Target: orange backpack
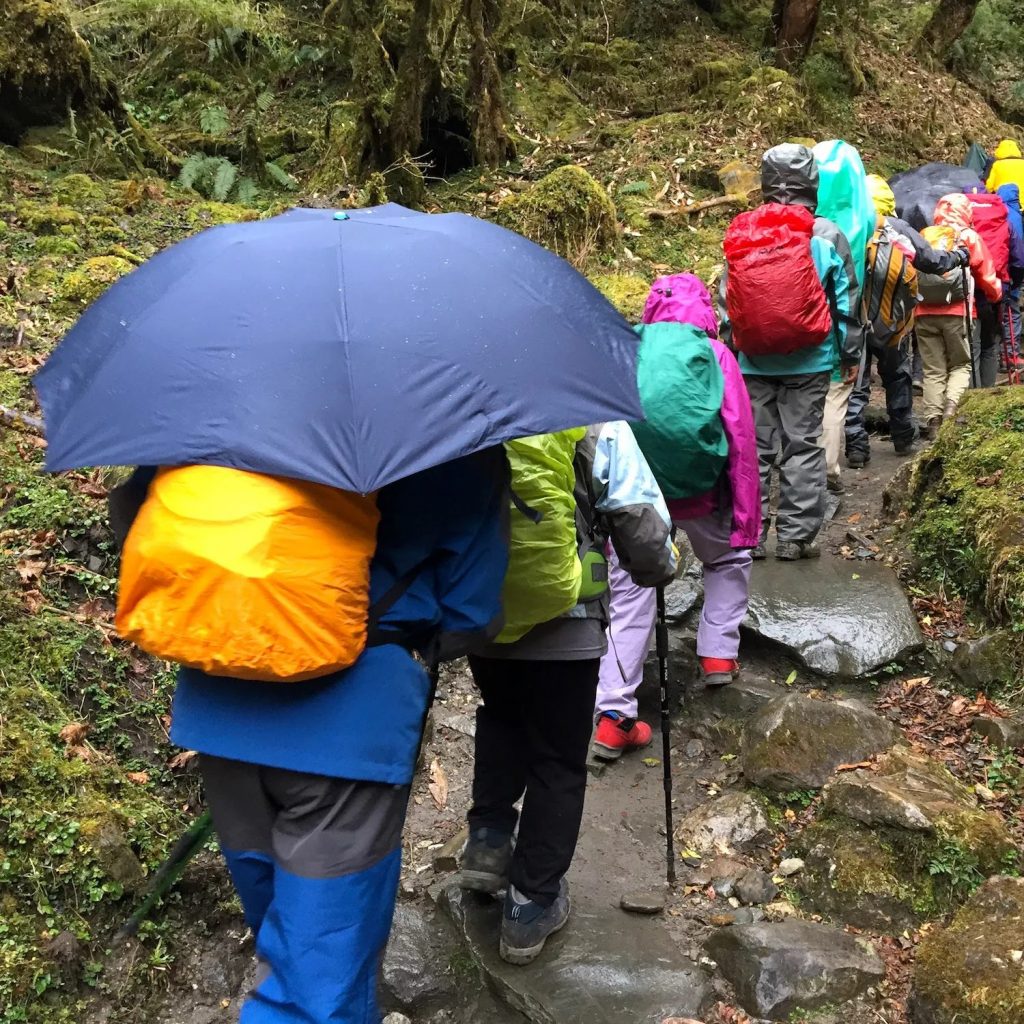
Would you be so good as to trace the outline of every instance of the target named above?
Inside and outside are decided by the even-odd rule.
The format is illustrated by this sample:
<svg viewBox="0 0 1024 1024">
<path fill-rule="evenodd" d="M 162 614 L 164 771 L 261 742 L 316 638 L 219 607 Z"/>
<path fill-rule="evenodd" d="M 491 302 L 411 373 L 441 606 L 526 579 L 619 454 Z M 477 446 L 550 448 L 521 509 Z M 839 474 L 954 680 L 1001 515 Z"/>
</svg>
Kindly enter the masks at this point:
<svg viewBox="0 0 1024 1024">
<path fill-rule="evenodd" d="M 291 682 L 312 678 L 350 666 L 367 645 L 370 570 L 379 518 L 375 495 L 363 496 L 323 485 L 212 466 L 189 466 L 158 471 L 123 548 L 116 625 L 120 635 L 158 657 L 213 674 L 248 679 Z"/>
</svg>

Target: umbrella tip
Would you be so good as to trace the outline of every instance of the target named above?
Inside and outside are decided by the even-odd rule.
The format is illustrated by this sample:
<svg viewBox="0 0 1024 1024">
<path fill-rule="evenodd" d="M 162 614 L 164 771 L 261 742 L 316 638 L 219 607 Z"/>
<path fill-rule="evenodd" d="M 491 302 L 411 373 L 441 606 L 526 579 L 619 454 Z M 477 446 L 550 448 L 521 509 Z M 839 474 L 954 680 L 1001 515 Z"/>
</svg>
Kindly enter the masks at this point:
<svg viewBox="0 0 1024 1024">
<path fill-rule="evenodd" d="M 349 213 L 342 211 L 334 213 L 333 219 L 337 221 L 344 221 L 350 219 Z"/>
</svg>

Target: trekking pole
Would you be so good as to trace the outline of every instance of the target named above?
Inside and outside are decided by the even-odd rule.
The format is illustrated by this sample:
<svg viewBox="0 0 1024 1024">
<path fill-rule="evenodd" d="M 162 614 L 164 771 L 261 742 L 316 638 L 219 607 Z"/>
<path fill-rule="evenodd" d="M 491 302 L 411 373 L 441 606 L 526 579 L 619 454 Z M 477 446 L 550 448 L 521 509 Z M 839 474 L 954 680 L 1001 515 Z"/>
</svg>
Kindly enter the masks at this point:
<svg viewBox="0 0 1024 1024">
<path fill-rule="evenodd" d="M 174 844 L 167 858 L 155 873 L 149 886 L 149 892 L 139 907 L 121 927 L 114 937 L 114 942 L 120 942 L 132 937 L 137 933 L 141 924 L 158 901 L 165 895 L 178 879 L 189 861 L 204 844 L 213 831 L 213 821 L 209 811 L 205 811 Z"/>
<path fill-rule="evenodd" d="M 16 427 L 44 436 L 44 425 L 41 419 L 0 404 L 0 424 Z"/>
<path fill-rule="evenodd" d="M 966 334 L 966 340 L 971 370 L 971 387 L 976 390 L 979 386 L 980 342 L 976 361 L 975 356 L 973 333 L 973 325 L 970 314 L 971 304 L 971 292 L 967 266 L 962 266 L 964 299 L 964 322 Z"/>
<path fill-rule="evenodd" d="M 665 591 L 663 586 L 657 586 L 657 597 L 656 649 L 659 665 L 663 767 L 665 802 L 667 875 L 668 885 L 674 885 L 676 878 L 673 829 L 671 751 L 669 693 L 668 664 L 668 633 L 666 613 Z"/>
</svg>

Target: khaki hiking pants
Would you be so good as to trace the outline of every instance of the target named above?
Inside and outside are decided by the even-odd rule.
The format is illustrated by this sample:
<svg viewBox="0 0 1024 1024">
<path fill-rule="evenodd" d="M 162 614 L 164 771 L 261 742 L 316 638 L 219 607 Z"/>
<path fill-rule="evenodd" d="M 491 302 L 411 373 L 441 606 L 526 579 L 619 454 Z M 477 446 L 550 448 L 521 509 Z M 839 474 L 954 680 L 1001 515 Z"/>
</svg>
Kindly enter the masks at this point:
<svg viewBox="0 0 1024 1024">
<path fill-rule="evenodd" d="M 925 315 L 917 318 L 916 329 L 924 376 L 922 406 L 922 414 L 925 422 L 942 415 L 948 407 L 955 407 L 971 382 L 971 350 L 965 334 L 963 317 L 956 315 Z"/>
<path fill-rule="evenodd" d="M 841 462 L 847 414 L 855 383 L 837 382 L 830 383 L 825 406 L 822 441 L 826 454 L 826 465 L 828 481 L 833 484 L 839 482 L 841 474 Z"/>
</svg>

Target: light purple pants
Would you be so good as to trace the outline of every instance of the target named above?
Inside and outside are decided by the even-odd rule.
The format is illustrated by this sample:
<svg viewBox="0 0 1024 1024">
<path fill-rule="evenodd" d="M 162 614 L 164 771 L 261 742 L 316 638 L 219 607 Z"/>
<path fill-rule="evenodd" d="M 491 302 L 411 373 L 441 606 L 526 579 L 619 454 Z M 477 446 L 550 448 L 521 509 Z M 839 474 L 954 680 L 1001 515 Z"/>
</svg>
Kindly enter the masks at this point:
<svg viewBox="0 0 1024 1024">
<path fill-rule="evenodd" d="M 696 557 L 703 563 L 705 596 L 697 634 L 698 657 L 733 659 L 738 655 L 740 639 L 739 626 L 747 611 L 752 556 L 750 550 L 735 550 L 730 545 L 730 524 L 715 514 L 676 523 L 686 534 Z M 656 594 L 653 588 L 638 587 L 621 567 L 613 549 L 609 560 L 610 614 L 607 652 L 601 660 L 596 712 L 616 711 L 629 718 L 637 717 L 636 692 L 642 680 L 644 662 L 650 649 L 656 617 Z"/>
</svg>

